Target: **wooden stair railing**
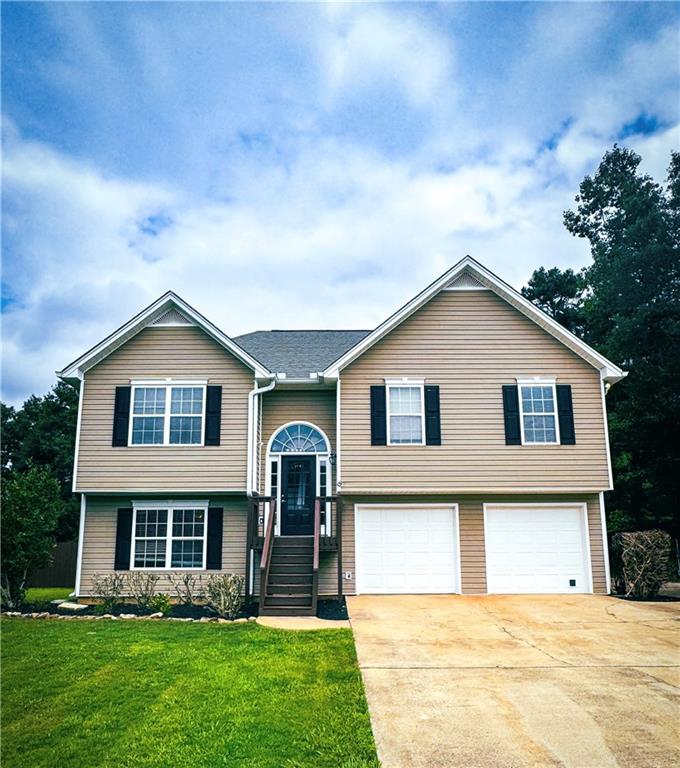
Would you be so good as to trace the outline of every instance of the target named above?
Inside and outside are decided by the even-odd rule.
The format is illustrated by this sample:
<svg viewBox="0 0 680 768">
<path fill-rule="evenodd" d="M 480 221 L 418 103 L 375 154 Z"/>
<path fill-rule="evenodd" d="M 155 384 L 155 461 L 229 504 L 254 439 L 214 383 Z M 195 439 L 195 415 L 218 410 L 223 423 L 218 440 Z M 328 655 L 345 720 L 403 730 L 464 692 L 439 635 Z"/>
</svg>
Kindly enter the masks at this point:
<svg viewBox="0 0 680 768">
<path fill-rule="evenodd" d="M 271 564 L 271 558 L 274 540 L 274 525 L 276 514 L 276 500 L 270 501 L 270 510 L 266 526 L 264 540 L 260 564 L 260 609 L 264 608 L 266 602 L 267 590 L 267 586 L 269 579 L 269 572 Z"/>
<path fill-rule="evenodd" d="M 314 508 L 314 534 L 313 557 L 312 592 L 312 614 L 316 615 L 317 610 L 318 592 L 319 551 L 320 549 L 320 522 L 321 502 L 320 498 L 316 498 Z"/>
</svg>

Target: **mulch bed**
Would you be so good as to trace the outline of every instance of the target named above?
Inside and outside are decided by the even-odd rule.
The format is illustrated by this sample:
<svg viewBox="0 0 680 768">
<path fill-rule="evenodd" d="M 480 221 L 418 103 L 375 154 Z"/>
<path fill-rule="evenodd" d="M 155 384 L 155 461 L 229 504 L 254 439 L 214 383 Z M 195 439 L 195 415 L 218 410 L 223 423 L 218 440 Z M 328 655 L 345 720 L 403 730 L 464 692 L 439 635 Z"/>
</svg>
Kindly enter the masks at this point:
<svg viewBox="0 0 680 768">
<path fill-rule="evenodd" d="M 97 616 L 103 613 L 101 606 L 97 605 L 87 605 L 83 610 L 73 611 L 62 609 L 56 604 L 42 602 L 40 603 L 27 603 L 21 609 L 21 613 L 49 613 L 54 615 L 81 616 Z M 317 614 L 319 618 L 330 620 L 347 620 L 348 614 L 344 597 L 340 603 L 335 599 L 320 599 L 318 603 Z M 182 605 L 172 605 L 167 617 L 171 618 L 200 619 L 204 617 L 215 618 L 215 614 L 205 606 L 197 605 Z M 121 614 L 148 615 L 151 611 L 143 611 L 135 603 L 122 603 L 109 613 L 119 617 Z M 240 612 L 237 618 L 247 618 L 258 615 L 258 603 L 250 603 Z"/>
<path fill-rule="evenodd" d="M 329 620 L 345 620 L 349 619 L 345 600 L 343 596 L 341 602 L 334 598 L 328 599 L 319 599 L 317 605 L 317 617 Z"/>
</svg>

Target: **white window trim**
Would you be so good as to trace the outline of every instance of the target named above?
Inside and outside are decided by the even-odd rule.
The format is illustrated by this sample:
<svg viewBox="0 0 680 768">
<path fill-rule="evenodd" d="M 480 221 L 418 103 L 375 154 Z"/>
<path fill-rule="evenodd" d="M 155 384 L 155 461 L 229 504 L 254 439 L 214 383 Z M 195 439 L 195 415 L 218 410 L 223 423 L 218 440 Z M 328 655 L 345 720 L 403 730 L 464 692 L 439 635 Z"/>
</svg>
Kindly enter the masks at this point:
<svg viewBox="0 0 680 768">
<path fill-rule="evenodd" d="M 524 446 L 544 446 L 561 445 L 561 438 L 559 428 L 559 423 L 557 399 L 556 394 L 556 378 L 534 377 L 529 378 L 517 378 L 519 408 L 521 437 L 521 444 Z M 553 414 L 543 414 L 544 415 L 553 415 L 555 422 L 555 433 L 556 437 L 555 441 L 541 442 L 528 442 L 525 440 L 524 423 L 524 415 L 522 393 L 522 386 L 535 386 L 552 387 L 554 410 Z M 529 416 L 541 414 L 526 414 Z"/>
<path fill-rule="evenodd" d="M 412 379 L 404 377 L 405 378 L 395 378 L 385 379 L 386 393 L 386 425 L 387 445 L 397 447 L 407 447 L 422 446 L 426 445 L 425 424 L 424 389 L 424 379 Z M 400 387 L 419 388 L 421 409 L 420 415 L 421 421 L 421 442 L 399 443 L 393 443 L 391 440 L 391 434 L 390 389 Z"/>
<path fill-rule="evenodd" d="M 148 501 L 148 502 L 133 503 L 133 513 L 130 558 L 130 570 L 162 572 L 175 571 L 205 571 L 207 567 L 207 550 L 208 502 L 197 502 L 185 501 L 172 503 Z M 166 555 L 165 566 L 135 566 L 136 520 L 138 510 L 147 510 L 150 509 L 168 511 L 166 531 Z M 196 540 L 201 537 L 189 537 L 183 536 L 173 537 L 172 533 L 174 513 L 176 509 L 184 510 L 185 509 L 202 510 L 204 514 L 203 551 L 202 555 L 203 565 L 199 567 L 171 567 L 172 547 L 172 540 Z M 157 539 L 163 537 L 140 537 L 140 541 L 148 538 Z"/>
<path fill-rule="evenodd" d="M 139 448 L 168 447 L 172 448 L 183 447 L 202 447 L 205 443 L 205 429 L 207 386 L 207 380 L 175 380 L 167 378 L 158 380 L 131 380 L 131 391 L 128 436 L 128 447 Z M 134 413 L 135 390 L 145 388 L 166 388 L 166 394 L 165 401 L 163 443 L 132 443 L 134 418 L 141 415 Z M 195 416 L 199 414 L 171 414 L 171 389 L 182 387 L 202 388 L 202 402 L 200 443 L 170 443 L 170 417 L 184 415 Z M 161 414 L 147 414 L 145 418 L 159 417 Z"/>
</svg>

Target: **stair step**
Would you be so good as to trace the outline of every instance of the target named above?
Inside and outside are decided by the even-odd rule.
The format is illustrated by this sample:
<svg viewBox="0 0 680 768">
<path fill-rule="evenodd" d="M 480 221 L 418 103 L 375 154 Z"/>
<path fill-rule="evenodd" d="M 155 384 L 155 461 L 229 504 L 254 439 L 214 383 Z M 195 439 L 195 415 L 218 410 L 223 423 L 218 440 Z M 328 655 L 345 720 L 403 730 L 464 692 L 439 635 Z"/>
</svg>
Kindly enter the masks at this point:
<svg viewBox="0 0 680 768">
<path fill-rule="evenodd" d="M 313 578 L 311 572 L 305 573 L 294 573 L 290 572 L 280 573 L 274 573 L 270 572 L 269 583 L 272 584 L 297 585 L 311 585 Z"/>
<path fill-rule="evenodd" d="M 312 600 L 310 595 L 297 596 L 281 595 L 267 595 L 265 602 L 265 607 L 304 607 L 308 606 L 311 607 Z"/>
<path fill-rule="evenodd" d="M 267 591 L 267 595 L 281 595 L 290 594 L 311 595 L 311 582 L 299 584 L 294 584 L 270 582 Z"/>
<path fill-rule="evenodd" d="M 276 563 L 272 562 L 270 569 L 270 575 L 275 574 L 285 574 L 306 575 L 311 574 L 312 569 L 311 566 L 307 567 L 303 564 L 297 563 Z"/>
</svg>

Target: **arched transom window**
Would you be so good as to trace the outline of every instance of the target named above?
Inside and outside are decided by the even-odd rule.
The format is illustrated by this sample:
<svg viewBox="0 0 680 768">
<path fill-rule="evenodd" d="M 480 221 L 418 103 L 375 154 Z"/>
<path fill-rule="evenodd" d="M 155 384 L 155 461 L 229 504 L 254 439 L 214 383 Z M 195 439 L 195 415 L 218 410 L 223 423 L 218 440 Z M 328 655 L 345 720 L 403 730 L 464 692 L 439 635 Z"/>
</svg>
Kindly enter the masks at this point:
<svg viewBox="0 0 680 768">
<path fill-rule="evenodd" d="M 277 433 L 273 439 L 270 450 L 271 453 L 297 452 L 312 453 L 327 453 L 329 450 L 326 440 L 319 430 L 307 424 L 298 423 L 288 425 L 284 427 Z"/>
</svg>

